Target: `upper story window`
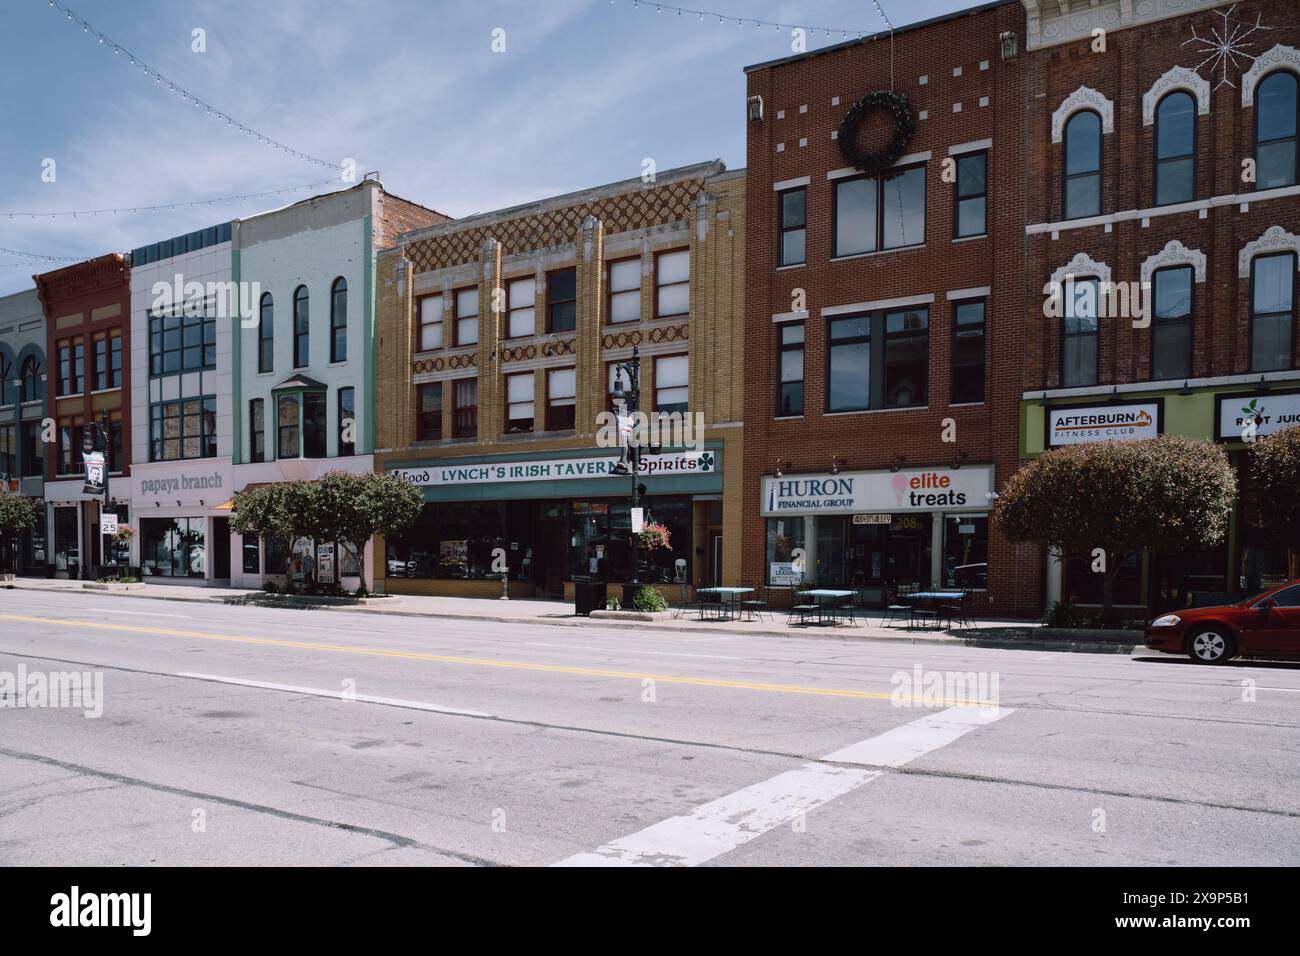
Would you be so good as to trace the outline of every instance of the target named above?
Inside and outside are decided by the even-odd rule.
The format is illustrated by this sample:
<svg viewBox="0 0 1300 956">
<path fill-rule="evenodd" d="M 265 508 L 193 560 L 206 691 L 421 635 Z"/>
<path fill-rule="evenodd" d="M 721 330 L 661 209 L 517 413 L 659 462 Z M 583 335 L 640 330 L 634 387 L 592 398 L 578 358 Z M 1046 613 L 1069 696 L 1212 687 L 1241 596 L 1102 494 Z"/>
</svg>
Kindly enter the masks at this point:
<svg viewBox="0 0 1300 956">
<path fill-rule="evenodd" d="M 639 322 L 641 309 L 640 297 L 641 275 L 641 259 L 637 257 L 608 263 L 608 314 L 610 323 Z"/>
<path fill-rule="evenodd" d="M 1297 130 L 1300 119 L 1298 89 L 1300 81 L 1295 74 L 1285 70 L 1278 70 L 1265 78 L 1257 87 L 1255 96 L 1256 188 L 1263 189 L 1290 186 L 1300 182 L 1300 153 L 1297 149 Z"/>
<path fill-rule="evenodd" d="M 505 429 L 507 434 L 526 433 L 534 431 L 534 376 L 532 372 L 506 376 L 507 406 Z"/>
<path fill-rule="evenodd" d="M 249 401 L 250 449 L 250 461 L 256 463 L 266 461 L 265 426 L 265 403 L 263 398 L 256 398 Z"/>
<path fill-rule="evenodd" d="M 551 431 L 572 430 L 575 426 L 576 396 L 576 370 L 572 368 L 551 370 L 547 374 L 546 430 Z"/>
<path fill-rule="evenodd" d="M 887 311 L 833 319 L 828 322 L 827 412 L 924 406 L 928 400 L 929 339 L 928 332 L 928 308 Z"/>
<path fill-rule="evenodd" d="M 1098 307 L 1101 287 L 1098 278 L 1092 277 L 1067 282 L 1062 324 L 1061 371 L 1062 387 L 1094 386 L 1098 379 L 1099 345 Z"/>
<path fill-rule="evenodd" d="M 1164 205 L 1191 201 L 1195 196 L 1196 102 L 1190 93 L 1179 90 L 1167 94 L 1157 106 L 1155 117 L 1155 205 Z"/>
<path fill-rule="evenodd" d="M 21 381 L 21 402 L 37 401 L 40 397 L 40 363 L 35 356 L 30 355 L 22 361 L 20 369 Z"/>
<path fill-rule="evenodd" d="M 655 313 L 658 318 L 688 315 L 690 307 L 690 255 L 688 249 L 658 253 L 655 260 L 656 288 Z"/>
<path fill-rule="evenodd" d="M 339 277 L 334 282 L 331 291 L 331 314 L 330 325 L 331 333 L 330 362 L 343 362 L 347 360 L 347 295 L 348 287 L 345 278 Z"/>
<path fill-rule="evenodd" d="M 309 294 L 306 286 L 299 286 L 295 291 L 293 298 L 294 331 L 293 340 L 293 362 L 294 368 L 306 367 L 309 363 Z"/>
<path fill-rule="evenodd" d="M 121 387 L 122 381 L 122 342 L 121 333 L 117 330 L 104 333 L 97 333 L 94 338 L 94 382 L 92 387 L 97 390 Z"/>
<path fill-rule="evenodd" d="M 324 392 L 303 392 L 302 405 L 303 458 L 323 458 L 327 456 L 327 439 L 326 396 Z"/>
<path fill-rule="evenodd" d="M 854 177 L 837 180 L 835 184 L 835 239 L 834 256 L 839 257 L 923 244 L 925 240 L 926 224 L 925 196 L 926 186 L 926 172 L 924 164 L 894 171 L 883 177 Z"/>
<path fill-rule="evenodd" d="M 452 383 L 453 403 L 453 438 L 470 438 L 477 437 L 477 378 L 459 380 Z"/>
<path fill-rule="evenodd" d="M 80 418 L 60 419 L 58 430 L 58 448 L 56 458 L 56 473 L 60 475 L 77 473 L 82 466 L 83 425 Z"/>
<path fill-rule="evenodd" d="M 442 440 L 442 382 L 437 382 L 418 384 L 416 397 L 417 405 L 417 440 Z"/>
<path fill-rule="evenodd" d="M 530 336 L 536 333 L 535 305 L 536 301 L 536 282 L 533 277 L 510 280 L 507 285 L 507 336 L 512 338 Z"/>
<path fill-rule="evenodd" d="M 443 344 L 443 314 L 444 306 L 443 295 L 441 293 L 421 297 L 418 301 L 419 336 L 416 351 L 427 351 L 441 348 Z"/>
<path fill-rule="evenodd" d="M 216 397 L 211 395 L 157 403 L 150 405 L 150 460 L 154 462 L 215 457 L 216 453 Z"/>
<path fill-rule="evenodd" d="M 659 414 L 686 413 L 689 407 L 689 357 L 685 355 L 658 357 L 655 361 L 655 409 Z"/>
<path fill-rule="evenodd" d="M 804 410 L 805 323 L 801 322 L 787 322 L 777 326 L 778 348 L 778 390 L 776 416 L 780 417 L 801 416 Z"/>
<path fill-rule="evenodd" d="M 264 293 L 261 298 L 259 308 L 258 341 L 258 370 L 261 373 L 274 371 L 274 313 L 273 298 L 270 293 Z"/>
<path fill-rule="evenodd" d="M 1073 114 L 1066 124 L 1064 135 L 1064 219 L 1070 219 L 1100 215 L 1102 206 L 1102 121 L 1099 114 L 1091 110 L 1084 110 Z"/>
<path fill-rule="evenodd" d="M 957 171 L 956 213 L 954 218 L 955 238 L 965 238 L 983 235 L 987 232 L 987 170 L 988 152 L 981 151 L 961 155 L 956 159 Z"/>
<path fill-rule="evenodd" d="M 1293 367 L 1294 341 L 1296 318 L 1295 276 L 1297 269 L 1297 256 L 1293 251 L 1280 254 L 1256 256 L 1252 263 L 1251 306 L 1251 372 L 1262 372 L 1289 369 Z"/>
<path fill-rule="evenodd" d="M 1192 359 L 1194 268 L 1188 265 L 1156 270 L 1153 277 L 1152 357 L 1151 376 L 1154 381 L 1191 377 Z"/>
<path fill-rule="evenodd" d="M 806 187 L 799 187 L 778 193 L 778 228 L 780 240 L 779 257 L 779 266 L 804 264 L 806 252 Z"/>
<path fill-rule="evenodd" d="M 216 317 L 186 312 L 186 314 L 150 315 L 149 322 L 150 375 L 155 376 L 214 369 L 216 349 Z"/>
<path fill-rule="evenodd" d="M 62 340 L 57 343 L 56 350 L 58 366 L 57 395 L 62 396 L 77 394 L 82 391 L 84 378 L 84 345 L 80 338 Z"/>
<path fill-rule="evenodd" d="M 477 287 L 458 290 L 454 293 L 455 311 L 455 346 L 465 346 L 478 343 L 479 291 Z"/>
<path fill-rule="evenodd" d="M 985 401 L 986 355 L 986 308 L 985 301 L 954 302 L 953 334 L 951 348 L 951 382 L 949 404 L 979 403 Z"/>
<path fill-rule="evenodd" d="M 553 333 L 557 332 L 572 331 L 576 328 L 576 269 L 571 267 L 547 273 L 546 279 L 547 323 L 547 331 Z"/>
<path fill-rule="evenodd" d="M 282 459 L 299 457 L 300 415 L 298 394 L 286 394 L 279 396 L 277 404 L 277 422 L 278 426 L 277 457 Z"/>
</svg>

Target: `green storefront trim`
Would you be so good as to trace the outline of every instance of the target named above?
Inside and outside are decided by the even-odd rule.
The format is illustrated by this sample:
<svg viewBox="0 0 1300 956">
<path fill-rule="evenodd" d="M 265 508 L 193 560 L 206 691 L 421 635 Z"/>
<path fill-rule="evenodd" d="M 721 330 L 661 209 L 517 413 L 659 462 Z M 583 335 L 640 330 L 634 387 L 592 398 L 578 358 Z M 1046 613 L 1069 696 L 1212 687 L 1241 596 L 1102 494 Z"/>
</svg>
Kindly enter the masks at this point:
<svg viewBox="0 0 1300 956">
<path fill-rule="evenodd" d="M 631 497 L 631 478 L 626 476 L 435 486 L 421 486 L 425 502 L 450 502 L 593 497 Z M 385 462 L 385 471 L 410 468 L 449 467 L 491 464 L 521 463 L 526 461 L 598 457 L 610 449 L 582 448 L 503 455 L 479 455 L 456 458 L 423 458 Z M 721 494 L 723 490 L 722 441 L 705 442 L 705 450 L 714 454 L 717 465 L 715 472 L 705 474 L 641 477 L 648 497 L 672 495 Z M 684 450 L 663 448 L 665 454 Z"/>
<path fill-rule="evenodd" d="M 240 295 L 235 295 L 236 318 L 232 330 L 232 447 L 231 452 L 232 464 L 242 464 L 242 426 L 243 420 L 241 382 L 242 363 L 241 356 L 241 331 L 245 317 L 240 312 Z M 240 286 L 240 250 L 232 249 L 232 278 L 237 290 Z"/>
</svg>

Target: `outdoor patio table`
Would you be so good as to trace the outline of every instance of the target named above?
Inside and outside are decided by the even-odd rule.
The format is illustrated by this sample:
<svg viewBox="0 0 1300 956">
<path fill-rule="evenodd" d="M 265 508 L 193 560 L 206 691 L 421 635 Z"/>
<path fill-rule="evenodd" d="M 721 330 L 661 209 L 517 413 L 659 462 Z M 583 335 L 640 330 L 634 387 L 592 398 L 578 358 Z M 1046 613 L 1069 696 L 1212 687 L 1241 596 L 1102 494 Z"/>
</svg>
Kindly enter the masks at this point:
<svg viewBox="0 0 1300 956">
<path fill-rule="evenodd" d="M 818 624 L 822 623 L 823 619 L 822 611 L 826 606 L 824 600 L 838 601 L 852 597 L 855 592 L 851 590 L 818 589 L 800 592 L 805 595 L 813 597 L 818 605 Z"/>
<path fill-rule="evenodd" d="M 751 587 L 709 587 L 696 589 L 696 594 L 717 594 L 722 600 L 723 608 L 722 613 L 726 615 L 725 620 L 734 620 L 738 615 L 736 608 L 736 603 L 741 596 L 752 593 L 755 589 Z M 700 620 L 704 620 L 704 605 L 700 607 Z"/>
<path fill-rule="evenodd" d="M 916 592 L 906 595 L 907 600 L 922 602 L 926 604 L 935 612 L 937 621 L 942 606 L 950 602 L 960 602 L 965 594 L 961 591 L 925 591 L 923 592 Z M 950 614 L 950 625 L 952 623 Z"/>
</svg>

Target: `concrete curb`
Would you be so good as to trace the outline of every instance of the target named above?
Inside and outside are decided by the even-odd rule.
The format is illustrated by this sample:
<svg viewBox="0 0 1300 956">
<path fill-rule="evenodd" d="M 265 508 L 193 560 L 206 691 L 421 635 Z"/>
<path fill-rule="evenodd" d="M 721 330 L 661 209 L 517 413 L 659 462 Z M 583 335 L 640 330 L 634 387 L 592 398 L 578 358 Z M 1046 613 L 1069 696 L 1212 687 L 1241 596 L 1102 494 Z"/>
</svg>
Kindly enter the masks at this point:
<svg viewBox="0 0 1300 956">
<path fill-rule="evenodd" d="M 823 636 L 833 640 L 870 641 L 898 644 L 927 644 L 1052 652 L 1126 654 L 1143 645 L 1088 641 L 1066 641 L 979 635 L 900 631 L 897 635 L 868 634 L 851 628 L 788 628 L 776 630 L 739 627 L 678 624 L 652 619 L 652 630 L 672 633 L 740 635 L 775 637 L 806 637 Z M 510 624 L 532 624 L 566 627 L 608 627 L 616 621 L 570 615 L 550 617 L 535 617 L 404 610 L 399 608 L 350 604 L 311 604 L 301 609 L 350 612 L 410 618 L 476 621 Z M 262 603 L 234 601 L 228 596 L 200 597 L 131 591 L 106 591 L 5 584 L 0 586 L 8 589 L 129 598 L 150 598 L 158 600 L 238 606 L 242 604 L 263 607 L 295 607 L 284 603 Z M 649 622 L 638 620 L 636 625 L 643 626 Z M 631 613 L 627 612 L 594 612 L 599 613 Z"/>
</svg>

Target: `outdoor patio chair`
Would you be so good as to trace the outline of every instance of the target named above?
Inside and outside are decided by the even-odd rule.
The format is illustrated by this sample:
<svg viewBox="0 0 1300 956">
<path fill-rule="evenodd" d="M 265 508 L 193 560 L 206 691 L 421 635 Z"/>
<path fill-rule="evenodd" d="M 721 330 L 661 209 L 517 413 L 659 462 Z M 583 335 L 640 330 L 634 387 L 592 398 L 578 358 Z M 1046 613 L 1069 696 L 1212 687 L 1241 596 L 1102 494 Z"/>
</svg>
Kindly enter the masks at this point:
<svg viewBox="0 0 1300 956">
<path fill-rule="evenodd" d="M 893 627 L 892 621 L 906 620 L 910 626 L 912 619 L 913 606 L 909 603 L 905 603 L 900 597 L 900 588 L 890 585 L 886 591 L 885 612 L 881 623 L 881 627 Z"/>
<path fill-rule="evenodd" d="M 679 619 L 697 610 L 697 602 L 692 599 L 690 585 L 685 583 L 679 583 L 679 600 L 676 607 L 672 610 L 674 619 Z"/>
<path fill-rule="evenodd" d="M 699 621 L 713 620 L 722 621 L 724 616 L 725 604 L 722 595 L 715 593 L 698 594 L 697 604 L 699 611 Z"/>
<path fill-rule="evenodd" d="M 790 609 L 789 615 L 787 619 L 787 626 L 793 621 L 798 625 L 806 625 L 810 616 L 820 620 L 822 609 L 820 604 L 810 601 L 802 591 L 795 594 L 795 602 Z"/>
<path fill-rule="evenodd" d="M 770 610 L 767 599 L 766 588 L 761 584 L 754 584 L 744 583 L 746 587 L 753 586 L 753 596 L 740 602 L 740 607 L 745 616 L 746 620 L 753 621 L 762 620 L 762 615 L 767 614 L 770 620 Z"/>
</svg>

